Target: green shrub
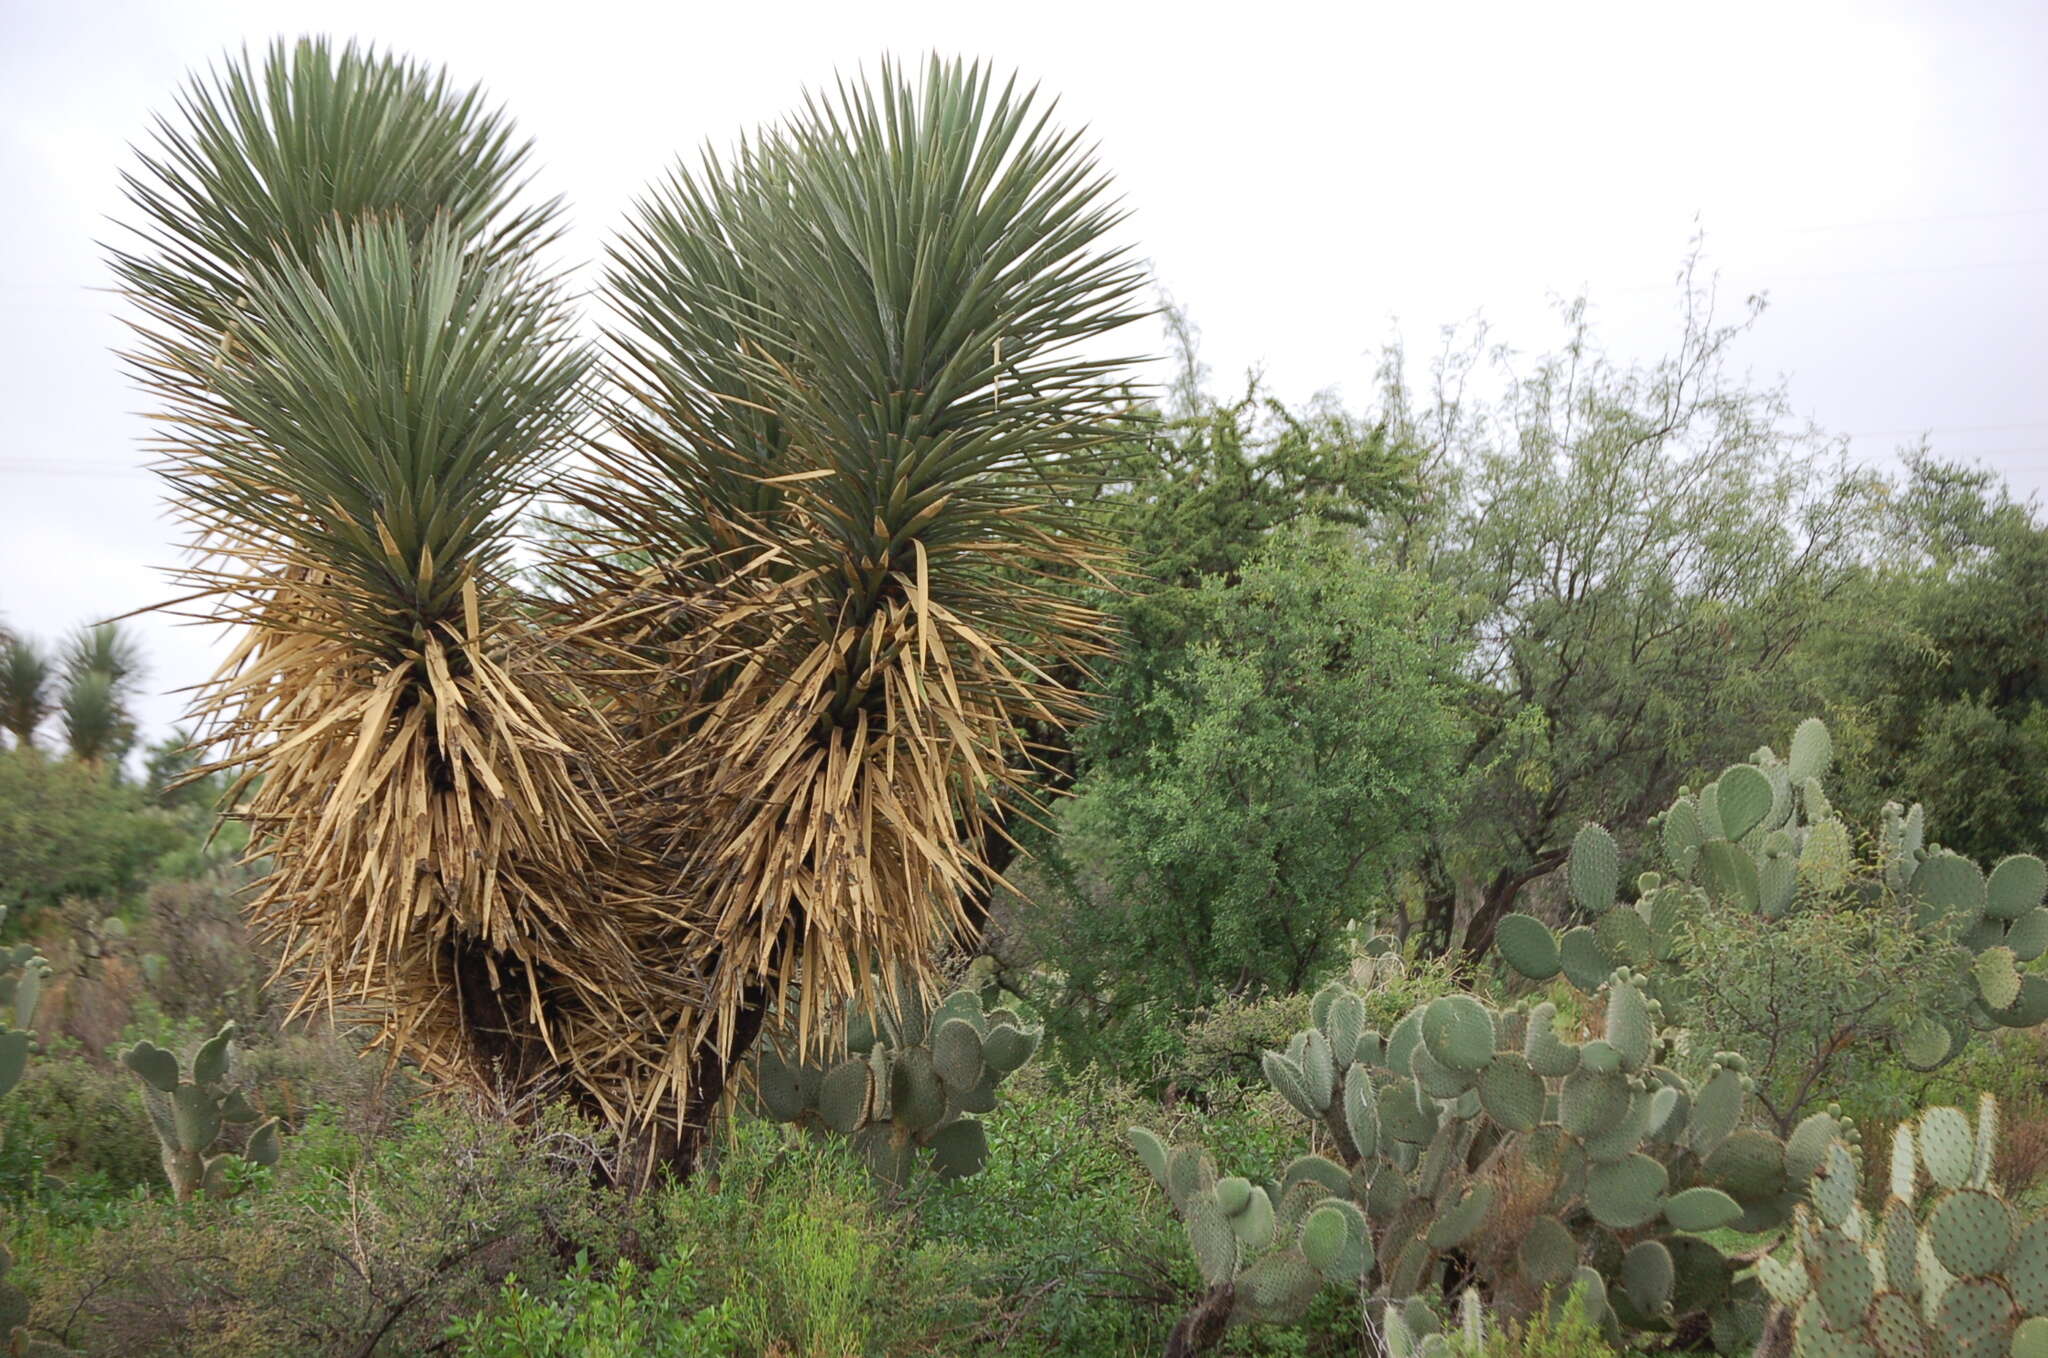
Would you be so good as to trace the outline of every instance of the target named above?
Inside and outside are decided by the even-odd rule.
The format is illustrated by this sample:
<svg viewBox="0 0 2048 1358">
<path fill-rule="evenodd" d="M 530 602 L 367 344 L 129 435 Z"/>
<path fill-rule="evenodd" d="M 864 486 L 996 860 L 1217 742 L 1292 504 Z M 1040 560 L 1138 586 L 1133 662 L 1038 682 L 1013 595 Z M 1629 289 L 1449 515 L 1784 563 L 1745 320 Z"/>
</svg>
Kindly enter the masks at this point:
<svg viewBox="0 0 2048 1358">
<path fill-rule="evenodd" d="M 961 1253 L 949 1244 L 915 1237 L 913 1216 L 886 1211 L 864 1164 L 844 1145 L 814 1141 L 774 1125 L 743 1117 L 729 1129 L 713 1166 L 695 1181 L 661 1191 L 648 1235 L 666 1261 L 685 1251 L 693 1255 L 693 1295 L 723 1311 L 717 1320 L 698 1321 L 730 1346 L 695 1351 L 743 1356 L 781 1351 L 800 1358 L 961 1352 L 984 1309 L 968 1292 Z"/>
<path fill-rule="evenodd" d="M 134 948 L 143 964 L 149 992 L 166 1016 L 212 1028 L 229 1019 L 252 1031 L 267 1013 L 265 986 L 273 959 L 256 946 L 243 920 L 229 880 L 217 877 L 194 881 L 160 881 L 150 889 L 134 934 Z"/>
<path fill-rule="evenodd" d="M 1575 1289 L 1560 1306 L 1538 1310 L 1525 1319 L 1508 1318 L 1502 1322 L 1488 1316 L 1482 1324 L 1480 1341 L 1474 1343 L 1462 1328 L 1454 1327 L 1446 1335 L 1449 1358 L 1616 1358 L 1617 1350 L 1607 1342 L 1599 1326 L 1588 1317 L 1581 1294 Z"/>
<path fill-rule="evenodd" d="M 90 1196 L 124 1196 L 138 1186 L 161 1185 L 162 1176 L 156 1139 L 144 1114 L 134 1077 L 122 1069 L 89 1061 L 75 1043 L 60 1040 L 30 1062 L 20 1084 L 0 1107 L 0 1142 L 10 1147 L 36 1146 L 42 1170 L 69 1180 L 75 1190 Z M 31 1186 L 32 1180 L 7 1175 L 0 1179 L 0 1195 L 20 1201 Z"/>
<path fill-rule="evenodd" d="M 587 1123 L 552 1111 L 533 1128 L 517 1132 L 488 1109 L 451 1099 L 424 1107 L 390 1137 L 364 1149 L 353 1168 L 340 1175 L 286 1157 L 268 1187 L 220 1202 L 171 1203 L 160 1197 L 134 1204 L 101 1230 L 56 1230 L 41 1213 L 25 1213 L 6 1227 L 17 1256 L 36 1260 L 29 1274 L 35 1322 L 73 1348 L 129 1355 L 397 1355 L 429 1351 L 455 1320 L 485 1308 L 512 1276 L 550 1287 L 580 1247 L 601 1258 L 616 1255 L 628 1218 L 616 1196 L 593 1188 L 594 1160 L 608 1149 Z"/>
<path fill-rule="evenodd" d="M 493 1307 L 482 1314 L 454 1322 L 448 1334 L 461 1358 L 673 1358 L 730 1353 L 765 1325 L 758 1296 L 749 1290 L 734 1293 L 712 1305 L 700 1305 L 695 1282 L 696 1248 L 685 1245 L 670 1254 L 653 1271 L 641 1271 L 628 1259 L 617 1259 L 608 1274 L 598 1275 L 586 1254 L 579 1255 L 575 1268 L 546 1296 L 536 1296 L 515 1280 L 507 1283 Z"/>
<path fill-rule="evenodd" d="M 169 811 L 150 805 L 141 790 L 117 782 L 77 762 L 50 758 L 34 751 L 0 750 L 0 904 L 27 908 L 50 907 L 71 896 L 116 900 L 129 897 L 145 883 L 153 863 L 188 839 L 191 830 Z"/>
</svg>

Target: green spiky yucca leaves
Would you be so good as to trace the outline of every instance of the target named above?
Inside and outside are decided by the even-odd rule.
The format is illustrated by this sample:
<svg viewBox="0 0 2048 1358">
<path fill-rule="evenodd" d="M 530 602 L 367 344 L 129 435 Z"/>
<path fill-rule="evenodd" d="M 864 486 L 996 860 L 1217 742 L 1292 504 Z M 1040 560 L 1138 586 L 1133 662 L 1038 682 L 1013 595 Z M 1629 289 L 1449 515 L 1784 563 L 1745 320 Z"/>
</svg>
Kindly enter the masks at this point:
<svg viewBox="0 0 2048 1358">
<path fill-rule="evenodd" d="M 557 203 L 519 203 L 531 148 L 514 140 L 508 117 L 486 106 L 480 89 L 457 90 L 442 72 L 364 49 L 313 38 L 272 44 L 259 65 L 245 54 L 208 79 L 194 79 L 177 100 L 177 117 L 156 119 L 154 148 L 142 153 L 140 170 L 122 176 L 127 197 L 140 213 L 137 248 L 117 252 L 112 263 L 128 294 L 186 341 L 223 344 L 244 308 L 245 278 L 251 264 L 311 263 L 321 235 L 334 225 L 376 216 L 405 223 L 415 238 L 440 220 L 464 252 L 506 261 L 527 259 L 554 236 Z"/>
<path fill-rule="evenodd" d="M 933 62 L 915 80 L 887 65 L 873 86 L 842 85 L 725 159 L 678 171 L 641 206 L 609 273 L 621 321 L 612 337 L 626 391 L 615 416 L 620 439 L 576 497 L 600 526 L 595 540 L 646 570 L 620 572 L 597 597 L 626 600 L 627 643 L 670 680 L 629 694 L 649 806 L 697 894 L 691 911 L 707 931 L 710 1039 L 722 1049 L 766 992 L 806 1046 L 876 977 L 916 976 L 987 870 L 976 849 L 993 825 L 992 799 L 1026 780 L 1025 723 L 1071 718 L 1075 695 L 1049 676 L 1099 650 L 1104 623 L 1051 584 L 1095 565 L 1105 552 L 1076 505 L 1125 395 L 1093 341 L 1130 319 L 1139 268 L 1103 241 L 1121 219 L 1079 138 L 1053 129 L 1031 93 L 996 83 L 983 67 Z"/>
</svg>

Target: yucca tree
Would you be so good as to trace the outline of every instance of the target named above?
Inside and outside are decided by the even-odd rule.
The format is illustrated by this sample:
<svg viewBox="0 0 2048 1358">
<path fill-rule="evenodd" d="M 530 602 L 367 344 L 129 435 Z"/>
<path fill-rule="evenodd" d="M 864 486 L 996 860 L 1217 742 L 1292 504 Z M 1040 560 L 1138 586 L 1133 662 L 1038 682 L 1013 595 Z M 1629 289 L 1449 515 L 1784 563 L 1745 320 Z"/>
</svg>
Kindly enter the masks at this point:
<svg viewBox="0 0 2048 1358">
<path fill-rule="evenodd" d="M 228 767 L 262 778 L 242 809 L 274 867 L 251 911 L 282 943 L 303 1004 L 356 1008 L 428 1068 L 472 1080 L 532 1088 L 531 1044 L 506 1042 L 507 1031 L 552 1041 L 551 1027 L 653 987 L 671 1012 L 693 998 L 689 978 L 643 967 L 620 942 L 630 919 L 589 911 L 591 852 L 604 842 L 602 798 L 585 776 L 607 744 L 510 585 L 511 525 L 574 439 L 586 366 L 559 290 L 535 264 L 554 211 L 517 205 L 528 150 L 481 98 L 414 64 L 310 40 L 238 62 L 189 90 L 129 193 L 141 216 L 141 242 L 114 263 L 146 318 L 136 366 L 169 415 L 165 472 L 199 549 L 188 583 L 242 637 L 198 708 Z"/>
<path fill-rule="evenodd" d="M 1123 361 L 1098 340 L 1130 319 L 1140 268 L 1106 241 L 1121 217 L 1080 137 L 1056 129 L 1032 92 L 994 80 L 987 68 L 933 60 L 915 77 L 885 63 L 873 84 L 843 84 L 732 154 L 678 169 L 640 205 L 607 275 L 618 318 L 610 336 L 625 394 L 612 413 L 617 434 L 575 496 L 627 560 L 655 565 L 616 584 L 633 645 L 675 681 L 622 695 L 619 712 L 645 783 L 631 801 L 691 886 L 711 990 L 694 1078 L 713 1080 L 761 1022 L 787 1024 L 801 1043 L 831 1035 L 842 1000 L 919 975 L 990 871 L 982 855 L 1000 793 L 1029 786 L 1028 724 L 1072 718 L 1076 693 L 1056 678 L 1101 650 L 1105 623 L 1055 583 L 1107 559 L 1082 506 L 1094 455 L 1127 405 Z"/>
<path fill-rule="evenodd" d="M 560 292 L 535 263 L 553 212 L 517 206 L 525 149 L 477 96 L 407 63 L 309 41 L 193 86 L 131 190 L 143 236 L 114 266 L 145 317 L 134 365 L 166 407 L 166 473 L 198 546 L 190 594 L 243 634 L 200 704 L 204 732 L 255 785 L 243 809 L 273 869 L 252 910 L 282 940 L 304 1004 L 349 1007 L 434 1071 L 532 1096 L 561 1088 L 635 1135 L 642 1169 L 687 1156 L 745 1047 L 766 1022 L 814 1042 L 839 1023 L 841 999 L 920 976 L 975 885 L 995 799 L 1030 763 L 1023 723 L 1071 716 L 1074 694 L 1047 675 L 1100 649 L 1100 620 L 1047 583 L 1105 556 L 1074 505 L 1123 392 L 1091 341 L 1128 317 L 1137 267 L 1099 243 L 1118 219 L 1082 146 L 981 69 L 934 63 L 917 83 L 888 68 L 651 197 L 614 259 L 617 380 L 601 408 L 610 425 L 569 494 L 581 513 L 547 601 L 523 594 L 513 567 L 513 523 L 585 434 L 589 375 Z"/>
<path fill-rule="evenodd" d="M 129 717 L 116 677 L 105 670 L 88 670 L 67 678 L 60 702 L 61 721 L 66 749 L 72 758 L 96 770 L 104 770 L 110 763 L 118 765 L 135 741 L 135 725 Z"/>
<path fill-rule="evenodd" d="M 50 713 L 53 672 L 48 658 L 30 637 L 9 635 L 0 640 L 0 727 L 12 736 L 16 748 L 24 751 L 35 748 L 34 734 Z"/>
</svg>

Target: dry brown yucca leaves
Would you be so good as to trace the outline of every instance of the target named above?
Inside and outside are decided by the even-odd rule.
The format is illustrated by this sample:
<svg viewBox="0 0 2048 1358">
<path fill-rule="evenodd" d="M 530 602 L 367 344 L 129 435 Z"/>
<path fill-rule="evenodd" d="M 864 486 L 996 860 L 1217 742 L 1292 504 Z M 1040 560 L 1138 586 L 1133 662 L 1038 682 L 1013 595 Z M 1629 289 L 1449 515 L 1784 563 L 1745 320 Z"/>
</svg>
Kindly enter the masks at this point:
<svg viewBox="0 0 2048 1358">
<path fill-rule="evenodd" d="M 725 158 L 674 171 L 638 208 L 615 248 L 601 294 L 613 316 L 601 356 L 583 350 L 561 290 L 536 262 L 555 209 L 517 206 L 527 152 L 483 101 L 402 60 L 305 41 L 191 87 L 130 190 L 143 221 L 115 268 L 143 316 L 133 366 L 163 406 L 165 473 L 197 548 L 183 604 L 240 629 L 239 645 L 196 705 L 271 868 L 248 908 L 283 944 L 301 1002 L 371 1021 L 385 1046 L 452 1080 L 583 1102 L 640 1139 L 643 1170 L 663 1156 L 683 1161 L 744 1050 L 766 1029 L 815 1046 L 835 1039 L 847 1002 L 919 985 L 991 871 L 979 848 L 1003 833 L 1000 806 L 1031 803 L 1034 757 L 1023 733 L 1079 714 L 1070 680 L 1103 648 L 1103 621 L 1068 586 L 1110 564 L 1086 514 L 1091 456 L 1127 403 L 1120 361 L 1096 355 L 1092 341 L 1130 319 L 1138 267 L 1100 243 L 1120 220 L 1084 147 L 981 68 L 942 63 L 835 89 Z M 538 593 L 515 570 L 516 529 L 543 493 L 576 509 L 550 536 Z"/>
</svg>

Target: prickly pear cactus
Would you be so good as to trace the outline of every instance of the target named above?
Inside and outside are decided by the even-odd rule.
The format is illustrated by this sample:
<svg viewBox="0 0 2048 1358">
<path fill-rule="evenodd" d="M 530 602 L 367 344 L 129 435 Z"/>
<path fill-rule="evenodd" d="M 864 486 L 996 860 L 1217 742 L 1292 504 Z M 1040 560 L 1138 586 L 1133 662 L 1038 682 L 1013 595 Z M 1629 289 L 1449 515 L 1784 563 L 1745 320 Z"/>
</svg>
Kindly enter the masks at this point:
<svg viewBox="0 0 2048 1358">
<path fill-rule="evenodd" d="M 1788 756 L 1781 760 L 1768 746 L 1697 792 L 1683 788 L 1673 805 L 1653 821 L 1671 872 L 1640 875 L 1634 903 L 1620 901 L 1616 844 L 1604 828 L 1588 824 L 1576 838 L 1566 867 L 1572 901 L 1586 921 L 1558 933 L 1526 913 L 1508 915 L 1496 927 L 1496 952 L 1514 972 L 1536 981 L 1562 975 L 1581 991 L 1595 991 L 1617 965 L 1654 975 L 1678 963 L 1686 925 L 1708 909 L 1738 907 L 1776 920 L 1797 909 L 1803 896 L 1835 896 L 1853 884 L 1852 836 L 1827 799 L 1821 781 L 1833 756 L 1831 739 L 1819 719 L 1808 719 L 1795 731 Z M 1961 1051 L 1974 1028 L 2031 1027 L 2048 1020 L 2048 976 L 2026 973 L 2023 966 L 2048 952 L 2048 866 L 2029 854 L 2006 857 L 1987 874 L 1970 860 L 1926 842 L 1924 811 L 1887 806 L 1879 833 L 1878 879 L 1888 899 L 1902 903 L 1902 925 L 1960 951 L 1958 1010 L 1969 1020 L 1951 1025 L 1928 1016 L 1902 1029 L 1891 1039 L 1902 1061 L 1918 1070 L 1934 1069 Z"/>
<path fill-rule="evenodd" d="M 1730 1353 L 1753 1345 L 1765 1316 L 1760 1290 L 1701 1234 L 1725 1227 L 1768 1231 L 1788 1220 L 1826 1144 L 1855 1134 L 1834 1112 L 1814 1115 L 1785 1140 L 1747 1125 L 1749 1087 L 1741 1058 L 1725 1053 L 1695 1085 L 1667 1066 L 1658 1006 L 1624 967 L 1609 975 L 1597 1036 L 1560 1033 L 1554 1005 L 1497 1010 L 1471 995 L 1453 994 L 1416 1006 L 1385 1035 L 1364 1025 L 1365 998 L 1343 986 L 1326 987 L 1311 1004 L 1315 1025 L 1263 1060 L 1267 1080 L 1310 1130 L 1312 1145 L 1271 1183 L 1221 1178 L 1196 1148 L 1166 1149 L 1152 1133 L 1134 1128 L 1131 1139 L 1181 1216 L 1209 1291 L 1196 1315 L 1228 1303 L 1233 1320 L 1287 1320 L 1323 1285 L 1352 1283 L 1381 1306 L 1440 1291 L 1448 1279 L 1469 1279 L 1495 1308 L 1524 1315 L 1577 1288 L 1588 1313 L 1612 1334 L 1666 1335 L 1693 1321 Z M 1305 1248 L 1316 1213 L 1347 1225 L 1341 1243 L 1332 1224 L 1320 1257 Z M 1288 1287 L 1240 1300 L 1256 1269 L 1286 1277 Z"/>
<path fill-rule="evenodd" d="M 197 1050 L 187 1079 L 175 1054 L 146 1041 L 136 1043 L 123 1057 L 124 1064 L 142 1081 L 144 1104 L 161 1144 L 163 1166 L 178 1202 L 189 1201 L 202 1191 L 210 1197 L 226 1195 L 228 1153 L 208 1155 L 226 1124 L 257 1123 L 258 1115 L 238 1089 L 228 1087 L 235 1025 L 229 1021 Z M 269 1118 L 254 1128 L 241 1152 L 242 1159 L 258 1165 L 275 1166 L 281 1153 L 278 1119 Z"/>
<path fill-rule="evenodd" d="M 1990 1178 L 1996 1142 L 1997 1108 L 1989 1094 L 1983 1096 L 1975 1129 L 1957 1108 L 1932 1108 L 1898 1129 L 1893 1142 L 1887 1199 L 1881 1213 L 1871 1214 L 1856 1199 L 1860 1173 L 1854 1146 L 1830 1140 L 1784 1249 L 1758 1261 L 1758 1275 L 1774 1301 L 1789 1313 L 1795 1350 L 1803 1358 L 1830 1358 L 1837 1354 L 1946 1354 L 1980 1358 L 2037 1358 L 2048 1349 L 2048 1216 L 2022 1217 Z M 1924 1174 L 1929 1190 L 1923 1200 L 1919 1191 Z"/>
<path fill-rule="evenodd" d="M 0 1097 L 14 1089 L 24 1073 L 30 1046 L 30 1029 L 50 967 L 32 945 L 23 944 L 0 949 Z M 4 923 L 7 911 L 0 906 L 0 923 Z"/>
<path fill-rule="evenodd" d="M 1153 1174 L 1183 1220 L 1196 1262 L 1208 1291 L 1203 1307 L 1181 1327 L 1190 1332 L 1244 1322 L 1294 1323 L 1300 1319 L 1322 1286 L 1356 1284 L 1375 1265 L 1374 1245 L 1365 1214 L 1349 1194 L 1349 1175 L 1329 1161 L 1306 1155 L 1293 1162 L 1277 1183 L 1257 1185 L 1242 1177 L 1219 1178 L 1212 1160 L 1192 1146 L 1169 1149 L 1150 1130 L 1133 1126 L 1128 1135 L 1141 1160 Z"/>
<path fill-rule="evenodd" d="M 845 1058 L 829 1065 L 793 1061 L 772 1044 L 764 1044 L 756 1076 L 761 1106 L 777 1120 L 848 1136 L 878 1179 L 901 1188 L 924 1152 L 941 1178 L 965 1177 L 981 1171 L 989 1154 L 985 1128 L 972 1114 L 993 1112 L 1000 1083 L 1024 1065 L 1034 1053 L 1042 1034 L 1005 1008 L 985 1011 L 980 993 L 965 988 L 947 997 L 927 1015 L 910 1010 L 882 1015 L 879 1022 L 863 1013 L 849 1017 Z"/>
</svg>

